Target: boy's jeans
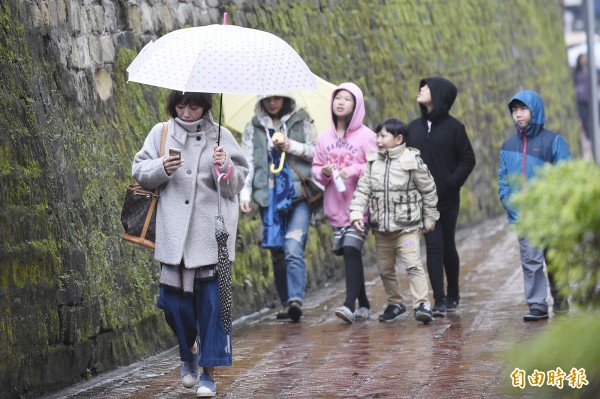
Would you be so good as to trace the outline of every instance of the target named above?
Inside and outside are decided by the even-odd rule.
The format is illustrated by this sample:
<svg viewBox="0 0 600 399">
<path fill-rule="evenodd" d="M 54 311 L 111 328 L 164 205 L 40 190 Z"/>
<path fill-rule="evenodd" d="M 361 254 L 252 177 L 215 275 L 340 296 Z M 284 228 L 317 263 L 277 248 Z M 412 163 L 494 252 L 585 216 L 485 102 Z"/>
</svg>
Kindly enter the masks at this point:
<svg viewBox="0 0 600 399">
<path fill-rule="evenodd" d="M 306 283 L 306 266 L 304 254 L 311 217 L 311 211 L 306 201 L 304 200 L 293 204 L 289 214 L 283 218 L 286 224 L 285 241 L 285 255 L 287 274 L 288 304 L 294 301 L 300 302 L 302 304 L 304 300 L 304 294 Z"/>
</svg>

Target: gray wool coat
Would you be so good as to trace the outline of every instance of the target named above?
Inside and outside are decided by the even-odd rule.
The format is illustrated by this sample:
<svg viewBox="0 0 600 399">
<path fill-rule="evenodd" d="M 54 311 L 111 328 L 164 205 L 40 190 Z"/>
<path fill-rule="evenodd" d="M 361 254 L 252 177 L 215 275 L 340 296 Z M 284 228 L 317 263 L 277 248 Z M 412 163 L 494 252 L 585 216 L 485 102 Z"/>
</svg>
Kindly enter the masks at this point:
<svg viewBox="0 0 600 399">
<path fill-rule="evenodd" d="M 154 257 L 157 261 L 171 265 L 179 265 L 183 259 L 187 269 L 217 264 L 217 243 L 215 235 L 215 217 L 218 213 L 217 177 L 212 163 L 214 146 L 217 141 L 218 126 L 207 115 L 198 121 L 190 123 L 183 122 L 177 118 L 168 120 L 168 132 L 165 150 L 166 155 L 170 146 L 181 149 L 182 166 L 169 177 L 165 171 L 160 153 L 162 130 L 162 123 L 157 124 L 149 133 L 142 148 L 135 156 L 132 167 L 132 175 L 141 185 L 150 189 L 161 186 L 161 196 L 158 202 L 156 222 L 156 244 Z M 228 180 L 221 180 L 221 208 L 229 235 L 227 245 L 231 262 L 235 257 L 235 242 L 239 211 L 237 195 L 244 186 L 244 182 L 249 169 L 246 159 L 239 145 L 229 130 L 221 127 L 221 145 L 227 153 L 227 161 L 220 169 L 226 173 L 228 165 L 232 165 L 232 174 Z"/>
</svg>

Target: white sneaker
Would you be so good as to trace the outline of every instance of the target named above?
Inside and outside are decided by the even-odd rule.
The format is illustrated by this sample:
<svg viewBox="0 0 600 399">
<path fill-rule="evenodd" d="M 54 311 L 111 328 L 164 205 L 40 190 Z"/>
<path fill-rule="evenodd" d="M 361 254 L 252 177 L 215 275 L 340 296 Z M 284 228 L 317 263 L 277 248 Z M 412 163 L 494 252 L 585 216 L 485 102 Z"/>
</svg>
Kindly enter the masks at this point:
<svg viewBox="0 0 600 399">
<path fill-rule="evenodd" d="M 212 378 L 210 378 L 207 374 L 203 373 L 201 377 L 199 383 L 196 393 L 196 397 L 212 397 L 216 396 L 216 385 Z"/>
<path fill-rule="evenodd" d="M 342 306 L 335 309 L 335 315 L 339 318 L 350 324 L 353 324 L 355 319 L 353 312 L 348 308 L 346 306 Z"/>
<path fill-rule="evenodd" d="M 191 388 L 195 386 L 197 382 L 197 374 L 196 374 L 195 378 L 193 374 L 189 373 L 182 377 L 182 383 L 185 388 Z"/>
</svg>

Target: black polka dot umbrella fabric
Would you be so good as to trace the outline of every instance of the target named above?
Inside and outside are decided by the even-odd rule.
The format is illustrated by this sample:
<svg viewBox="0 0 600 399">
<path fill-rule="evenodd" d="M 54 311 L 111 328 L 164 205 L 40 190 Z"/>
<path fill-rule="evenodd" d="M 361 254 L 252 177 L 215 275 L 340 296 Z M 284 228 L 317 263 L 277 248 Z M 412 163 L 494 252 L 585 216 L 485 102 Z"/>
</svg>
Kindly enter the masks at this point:
<svg viewBox="0 0 600 399">
<path fill-rule="evenodd" d="M 226 333 L 230 335 L 232 298 L 232 266 L 229 257 L 227 246 L 227 241 L 229 234 L 226 230 L 223 215 L 219 214 L 215 219 L 215 229 L 218 248 L 218 258 L 217 263 L 219 291 L 219 295 L 221 306 L 222 319 Z"/>
</svg>

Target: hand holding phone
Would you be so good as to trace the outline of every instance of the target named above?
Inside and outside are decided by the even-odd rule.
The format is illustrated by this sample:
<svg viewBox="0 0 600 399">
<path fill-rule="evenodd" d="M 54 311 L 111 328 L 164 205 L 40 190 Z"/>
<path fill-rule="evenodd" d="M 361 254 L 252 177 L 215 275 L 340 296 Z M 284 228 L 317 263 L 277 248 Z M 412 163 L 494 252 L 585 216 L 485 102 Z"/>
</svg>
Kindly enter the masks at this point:
<svg viewBox="0 0 600 399">
<path fill-rule="evenodd" d="M 178 158 L 176 159 L 181 159 L 181 150 L 176 148 L 169 148 L 169 156 L 174 157 Z"/>
<path fill-rule="evenodd" d="M 171 176 L 174 172 L 182 166 L 181 155 L 181 150 L 176 148 L 169 148 L 169 156 L 163 158 L 163 166 L 167 174 L 167 175 Z M 171 158 L 175 157 L 175 159 Z"/>
</svg>

